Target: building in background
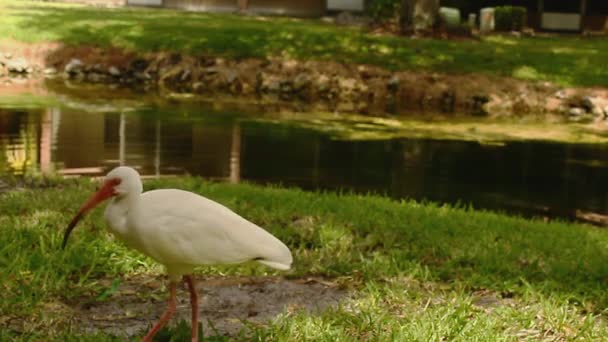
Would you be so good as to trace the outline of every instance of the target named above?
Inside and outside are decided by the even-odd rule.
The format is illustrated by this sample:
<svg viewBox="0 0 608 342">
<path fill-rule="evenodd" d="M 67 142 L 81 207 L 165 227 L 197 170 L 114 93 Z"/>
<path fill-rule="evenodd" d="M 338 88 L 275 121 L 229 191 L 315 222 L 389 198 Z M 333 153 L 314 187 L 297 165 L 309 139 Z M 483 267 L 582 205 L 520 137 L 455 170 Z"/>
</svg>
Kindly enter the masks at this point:
<svg viewBox="0 0 608 342">
<path fill-rule="evenodd" d="M 312 17 L 325 15 L 329 11 L 363 11 L 365 0 L 315 0 L 297 1 L 275 0 L 126 0 L 126 4 L 132 6 L 153 6 L 198 11 L 231 12 L 241 11 L 262 14 L 289 15 L 303 17 Z"/>
<path fill-rule="evenodd" d="M 458 8 L 463 18 L 467 18 L 472 12 L 478 16 L 482 8 L 501 6 L 521 6 L 527 9 L 527 25 L 537 30 L 581 32 L 586 31 L 608 31 L 608 0 L 440 0 L 441 6 Z M 331 13 L 346 11 L 360 12 L 364 11 L 366 5 L 375 0 L 301 0 L 297 1 L 281 0 L 55 0 L 65 2 L 86 3 L 95 5 L 114 6 L 140 6 L 170 8 L 193 11 L 228 12 L 247 12 L 266 15 L 283 15 L 301 17 L 318 17 Z"/>
<path fill-rule="evenodd" d="M 466 17 L 470 13 L 474 13 L 479 14 L 480 8 L 502 6 L 518 6 L 525 7 L 528 13 L 527 22 L 528 26 L 537 30 L 560 31 L 604 31 L 608 29 L 608 0 L 497 0 L 473 0 L 469 1 L 453 0 L 442 1 L 442 6 L 452 6 L 457 7 L 462 6 L 461 11 L 462 15 Z"/>
</svg>

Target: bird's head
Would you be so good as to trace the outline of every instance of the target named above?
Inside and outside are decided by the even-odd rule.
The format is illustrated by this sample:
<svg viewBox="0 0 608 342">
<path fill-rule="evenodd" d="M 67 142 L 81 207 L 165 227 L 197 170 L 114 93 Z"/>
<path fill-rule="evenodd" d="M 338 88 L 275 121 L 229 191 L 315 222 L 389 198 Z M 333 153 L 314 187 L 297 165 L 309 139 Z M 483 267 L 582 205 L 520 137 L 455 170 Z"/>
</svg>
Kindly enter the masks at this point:
<svg viewBox="0 0 608 342">
<path fill-rule="evenodd" d="M 62 247 L 64 250 L 71 232 L 83 216 L 89 211 L 105 200 L 114 197 L 123 197 L 131 194 L 135 194 L 139 195 L 143 189 L 139 174 L 135 169 L 128 167 L 122 166 L 114 169 L 107 174 L 99 190 L 88 199 L 80 209 L 68 226 L 65 232 Z"/>
<path fill-rule="evenodd" d="M 135 194 L 139 195 L 143 189 L 139 173 L 133 168 L 125 166 L 121 166 L 115 168 L 106 175 L 102 188 L 109 183 L 114 192 L 113 196 L 121 197 L 130 194 Z"/>
</svg>

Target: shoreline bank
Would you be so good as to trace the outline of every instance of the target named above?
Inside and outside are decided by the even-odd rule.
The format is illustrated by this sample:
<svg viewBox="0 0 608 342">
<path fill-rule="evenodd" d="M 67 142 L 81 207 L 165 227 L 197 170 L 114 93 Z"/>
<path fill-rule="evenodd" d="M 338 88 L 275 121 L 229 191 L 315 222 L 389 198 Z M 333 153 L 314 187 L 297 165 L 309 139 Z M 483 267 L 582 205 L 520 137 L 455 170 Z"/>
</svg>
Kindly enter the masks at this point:
<svg viewBox="0 0 608 342">
<path fill-rule="evenodd" d="M 248 100 L 293 104 L 303 111 L 322 111 L 374 115 L 391 114 L 400 115 L 413 110 L 446 113 L 464 113 L 474 116 L 519 116 L 544 114 L 557 115 L 573 121 L 601 122 L 608 118 L 608 88 L 561 87 L 549 82 L 536 82 L 479 74 L 455 74 L 418 71 L 392 71 L 375 66 L 322 61 L 302 61 L 285 58 L 249 58 L 241 59 L 165 52 L 151 53 L 136 53 L 116 48 L 102 48 L 91 46 L 70 47 L 55 43 L 32 44 L 0 42 L 0 80 L 7 89 L 25 79 L 56 77 L 87 83 L 101 83 L 155 90 L 165 93 L 191 95 L 226 95 Z"/>
</svg>

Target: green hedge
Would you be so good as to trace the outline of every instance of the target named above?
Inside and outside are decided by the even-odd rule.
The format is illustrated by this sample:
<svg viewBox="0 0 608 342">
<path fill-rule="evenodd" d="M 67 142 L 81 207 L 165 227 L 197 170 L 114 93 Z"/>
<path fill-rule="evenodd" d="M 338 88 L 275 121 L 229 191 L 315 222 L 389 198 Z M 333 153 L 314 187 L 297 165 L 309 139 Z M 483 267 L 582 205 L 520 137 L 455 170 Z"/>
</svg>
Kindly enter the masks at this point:
<svg viewBox="0 0 608 342">
<path fill-rule="evenodd" d="M 395 18 L 397 17 L 400 6 L 400 0 L 371 0 L 367 2 L 366 9 L 367 14 L 373 19 L 377 21 L 382 21 Z"/>
<path fill-rule="evenodd" d="M 527 9 L 525 7 L 513 6 L 499 6 L 495 8 L 495 30 L 502 31 L 521 30 L 525 25 L 527 13 Z"/>
</svg>

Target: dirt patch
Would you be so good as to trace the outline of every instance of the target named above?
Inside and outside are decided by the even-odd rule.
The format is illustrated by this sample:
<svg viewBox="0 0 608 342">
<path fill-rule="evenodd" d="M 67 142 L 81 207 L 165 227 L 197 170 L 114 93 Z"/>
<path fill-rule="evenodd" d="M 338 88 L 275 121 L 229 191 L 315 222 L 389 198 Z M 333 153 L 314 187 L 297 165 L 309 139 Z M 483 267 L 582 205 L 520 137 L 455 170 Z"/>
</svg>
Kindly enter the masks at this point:
<svg viewBox="0 0 608 342">
<path fill-rule="evenodd" d="M 10 57 L 22 57 L 28 60 L 32 64 L 38 66 L 42 66 L 46 65 L 47 57 L 54 51 L 62 50 L 64 45 L 56 42 L 41 42 L 33 44 L 21 42 L 9 39 L 2 39 L 0 42 L 0 53 L 9 54 Z"/>
<path fill-rule="evenodd" d="M 488 312 L 493 310 L 497 308 L 506 306 L 513 307 L 519 303 L 514 298 L 501 296 L 500 294 L 493 291 L 487 290 L 479 290 L 473 294 L 472 299 L 473 297 L 472 304 L 483 309 L 484 311 Z"/>
<path fill-rule="evenodd" d="M 256 325 L 265 323 L 282 313 L 303 310 L 314 313 L 329 307 L 334 307 L 347 296 L 347 292 L 331 282 L 315 279 L 288 280 L 275 277 L 252 278 L 246 277 L 197 279 L 200 315 L 205 335 L 219 335 L 234 336 L 245 326 L 245 322 Z M 85 333 L 101 332 L 125 338 L 144 334 L 155 323 L 166 308 L 166 293 L 163 286 L 164 282 L 159 279 L 149 278 L 133 278 L 120 283 L 113 295 L 103 301 L 73 304 L 68 305 L 75 310 L 74 318 L 75 330 Z M 182 320 L 190 321 L 190 306 L 188 293 L 184 287 L 179 287 L 177 313 L 171 321 L 171 326 Z M 211 330 L 210 321 L 213 326 Z"/>
</svg>

